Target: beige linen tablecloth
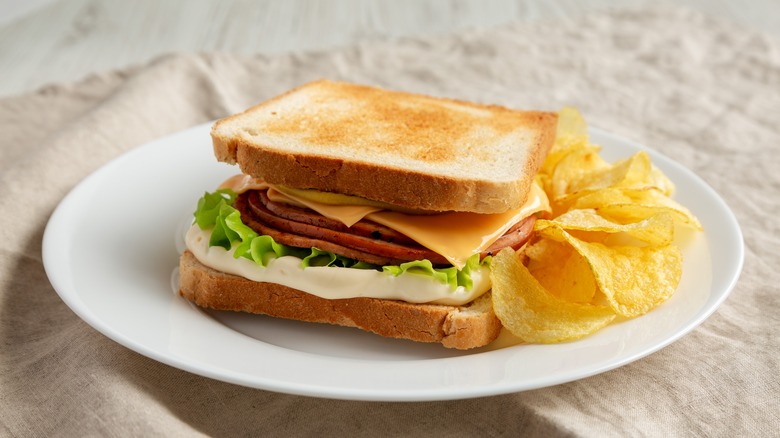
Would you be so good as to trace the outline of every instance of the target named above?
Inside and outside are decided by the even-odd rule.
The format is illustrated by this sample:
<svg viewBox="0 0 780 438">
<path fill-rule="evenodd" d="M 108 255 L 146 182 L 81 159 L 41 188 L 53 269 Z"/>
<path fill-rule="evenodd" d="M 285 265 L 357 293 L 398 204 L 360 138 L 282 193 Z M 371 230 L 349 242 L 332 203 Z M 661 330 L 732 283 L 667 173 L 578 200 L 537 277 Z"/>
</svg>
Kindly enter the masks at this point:
<svg viewBox="0 0 780 438">
<path fill-rule="evenodd" d="M 367 45 L 326 53 L 249 58 L 218 54 L 169 56 L 130 70 L 95 75 L 76 84 L 51 86 L 31 94 L 0 100 L 0 401 L 0 435 L 20 436 L 365 435 L 539 435 L 634 436 L 638 435 L 777 436 L 780 410 L 780 319 L 778 315 L 780 145 L 780 42 L 683 9 L 614 11 L 569 22 L 551 22 L 469 32 L 464 35 Z M 61 301 L 46 278 L 41 259 L 41 237 L 48 218 L 62 197 L 89 173 L 121 153 L 153 139 L 227 114 L 320 76 L 523 108 L 557 109 L 567 104 L 580 108 L 590 123 L 651 146 L 696 172 L 721 194 L 736 214 L 744 233 L 747 251 L 743 274 L 735 290 L 721 308 L 694 332 L 649 357 L 604 374 L 563 385 L 521 393 L 458 401 L 409 403 L 350 402 L 300 397 L 246 388 L 194 375 L 159 363 L 118 345 L 84 323 Z"/>
</svg>

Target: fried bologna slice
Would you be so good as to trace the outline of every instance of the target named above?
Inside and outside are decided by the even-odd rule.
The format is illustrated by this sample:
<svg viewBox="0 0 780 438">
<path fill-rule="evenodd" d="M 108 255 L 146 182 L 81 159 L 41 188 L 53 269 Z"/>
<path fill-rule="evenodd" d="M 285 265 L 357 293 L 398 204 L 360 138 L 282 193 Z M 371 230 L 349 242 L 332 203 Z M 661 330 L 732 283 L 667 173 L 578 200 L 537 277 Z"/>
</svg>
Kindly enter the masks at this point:
<svg viewBox="0 0 780 438">
<path fill-rule="evenodd" d="M 500 213 L 519 206 L 526 200 L 531 183 L 554 141 L 557 119 L 557 113 L 515 110 L 493 105 L 482 105 L 346 83 L 323 80 L 307 84 L 245 111 L 215 122 L 211 134 L 217 160 L 239 165 L 243 172 L 274 184 L 353 195 L 422 211 L 466 211 L 478 213 Z"/>
<path fill-rule="evenodd" d="M 350 327 L 355 327 L 387 337 L 407 339 L 420 342 L 440 343 L 449 348 L 468 349 L 486 345 L 497 337 L 502 326 L 494 313 L 489 292 L 466 306 L 455 306 L 428 304 L 413 304 L 399 301 L 363 298 L 328 300 L 278 284 L 254 282 L 241 277 L 214 270 L 201 264 L 190 251 L 185 251 L 180 258 L 180 295 L 201 307 L 223 310 L 239 311 L 310 322 L 326 323 Z"/>
</svg>

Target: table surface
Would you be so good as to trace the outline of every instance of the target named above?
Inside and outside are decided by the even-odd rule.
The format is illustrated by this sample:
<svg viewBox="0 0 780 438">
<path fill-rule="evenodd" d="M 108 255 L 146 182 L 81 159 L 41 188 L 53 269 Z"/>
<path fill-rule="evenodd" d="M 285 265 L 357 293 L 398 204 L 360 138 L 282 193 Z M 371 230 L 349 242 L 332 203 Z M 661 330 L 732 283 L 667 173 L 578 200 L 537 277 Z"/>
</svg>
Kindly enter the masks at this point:
<svg viewBox="0 0 780 438">
<path fill-rule="evenodd" d="M 118 0 L 0 0 L 0 97 L 25 93 L 49 84 L 76 81 L 90 74 L 140 64 L 167 53 L 181 52 L 220 51 L 244 54 L 275 54 L 299 51 L 314 51 L 346 46 L 365 41 L 428 35 L 441 35 L 477 27 L 487 27 L 515 22 L 568 19 L 610 7 L 638 7 L 651 2 L 647 0 L 610 1 L 596 0 L 586 2 L 555 0 L 440 1 L 432 0 L 372 1 L 346 0 L 309 1 L 305 0 L 248 2 L 243 0 L 198 1 L 172 0 L 138 0 L 130 2 Z M 699 10 L 712 16 L 780 37 L 780 3 L 775 0 L 753 0 L 747 4 L 725 0 L 686 0 L 674 3 Z"/>
<path fill-rule="evenodd" d="M 250 430 L 281 434 L 371 433 L 372 429 L 395 435 L 429 433 L 467 435 L 506 433 L 621 435 L 776 436 L 780 398 L 777 291 L 780 282 L 776 191 L 780 180 L 775 164 L 779 146 L 780 1 L 685 0 L 681 3 L 716 18 L 678 10 L 602 14 L 598 9 L 617 5 L 609 1 L 502 0 L 480 3 L 463 0 L 427 1 L 323 0 L 318 3 L 184 0 L 0 0 L 0 206 L 12 206 L 0 221 L 0 401 L 0 436 L 97 435 L 137 434 L 222 435 Z M 739 218 L 747 248 L 745 270 L 732 296 L 702 327 L 662 351 L 619 370 L 566 385 L 500 397 L 425 404 L 369 404 L 327 401 L 248 390 L 166 366 L 115 343 L 76 318 L 51 289 L 39 254 L 45 222 L 63 195 L 88 173 L 142 143 L 216 117 L 317 72 L 337 74 L 352 66 L 348 74 L 402 87 L 499 102 L 528 101 L 530 107 L 570 104 L 583 108 L 592 123 L 652 146 L 695 172 L 725 199 Z M 337 56 L 295 56 L 283 62 L 237 59 L 233 56 L 170 56 L 129 79 L 116 73 L 71 87 L 36 89 L 55 82 L 70 84 L 91 74 L 145 63 L 165 53 L 203 51 L 274 54 L 341 47 L 363 41 L 362 49 L 341 51 Z M 447 35 L 437 43 L 371 44 L 378 39 Z M 456 37 L 467 28 L 514 23 L 521 26 Z M 427 64 L 412 70 L 402 60 L 423 59 Z M 490 53 L 527 53 L 523 56 L 489 57 Z M 238 412 L 249 412 L 244 421 L 228 421 Z M 620 5 L 644 6 L 645 0 L 628 0 Z M 580 19 L 589 12 L 599 15 L 590 21 Z M 442 421 L 413 421 L 422 415 Z M 467 87 L 476 77 L 481 87 Z"/>
</svg>

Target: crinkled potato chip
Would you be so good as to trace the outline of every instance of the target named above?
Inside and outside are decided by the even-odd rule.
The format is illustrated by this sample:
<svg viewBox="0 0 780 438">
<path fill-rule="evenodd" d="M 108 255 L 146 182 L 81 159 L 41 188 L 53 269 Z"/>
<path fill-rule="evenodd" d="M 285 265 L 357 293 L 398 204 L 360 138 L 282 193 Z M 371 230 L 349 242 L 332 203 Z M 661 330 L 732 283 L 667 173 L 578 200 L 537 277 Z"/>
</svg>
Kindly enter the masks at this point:
<svg viewBox="0 0 780 438">
<path fill-rule="evenodd" d="M 643 188 L 650 182 L 651 166 L 650 159 L 646 152 L 641 151 L 628 158 L 617 162 L 610 166 L 595 170 L 583 176 L 569 184 L 570 193 L 574 193 L 586 190 L 588 191 L 611 187 L 620 187 Z"/>
<path fill-rule="evenodd" d="M 670 213 L 678 224 L 698 230 L 702 230 L 703 228 L 697 218 L 685 207 L 657 190 L 652 189 L 646 190 L 637 190 L 618 188 L 609 188 L 590 193 L 579 198 L 571 205 L 571 209 L 596 209 L 601 216 L 623 223 L 640 221 L 662 212 Z"/>
<path fill-rule="evenodd" d="M 555 167 L 551 175 L 552 193 L 552 201 L 557 201 L 577 191 L 582 184 L 581 181 L 586 180 L 591 177 L 594 173 L 608 170 L 611 166 L 600 157 L 598 148 L 593 146 L 583 145 L 583 146 L 570 151 L 564 156 L 560 160 Z"/>
<path fill-rule="evenodd" d="M 553 343 L 574 340 L 588 335 L 604 327 L 615 318 L 614 312 L 607 306 L 598 306 L 568 302 L 552 295 L 545 290 L 522 263 L 519 256 L 512 249 L 504 249 L 492 260 L 492 270 L 493 290 L 492 295 L 494 310 L 504 326 L 513 334 L 526 342 L 537 343 Z"/>
<path fill-rule="evenodd" d="M 634 317 L 644 314 L 670 297 L 675 291 L 682 274 L 682 254 L 676 246 L 669 245 L 657 247 L 609 246 L 598 243 L 590 243 L 577 239 L 558 227 L 549 227 L 540 232 L 544 236 L 549 236 L 555 239 L 567 242 L 588 261 L 600 290 L 616 313 L 625 317 Z"/>
<path fill-rule="evenodd" d="M 702 230 L 701 224 L 690 211 L 669 197 L 674 191 L 674 185 L 651 161 L 648 152 L 641 151 L 628 158 L 609 164 L 599 154 L 601 147 L 589 143 L 587 125 L 577 109 L 565 108 L 560 111 L 555 143 L 536 177 L 550 199 L 552 215 L 536 221 L 533 239 L 518 252 L 503 250 L 492 261 L 493 301 L 496 314 L 510 332 L 527 342 L 550 343 L 577 339 L 594 332 L 619 317 L 631 318 L 644 314 L 668 299 L 676 290 L 682 271 L 682 257 L 679 248 L 673 245 L 675 225 Z"/>
<path fill-rule="evenodd" d="M 670 196 L 674 193 L 675 187 L 672 181 L 659 169 L 653 165 L 649 176 L 649 180 L 650 186 L 659 190 L 662 194 L 666 196 Z"/>
<path fill-rule="evenodd" d="M 557 260 L 561 260 L 568 256 L 571 248 L 556 241 L 548 239 L 542 239 L 531 243 L 527 243 L 520 252 L 528 258 L 530 264 L 539 264 L 553 262 Z"/>
<path fill-rule="evenodd" d="M 593 209 L 582 209 L 578 210 L 571 210 L 551 220 L 538 220 L 535 225 L 536 231 L 552 226 L 557 226 L 568 231 L 582 231 L 588 233 L 578 233 L 578 237 L 588 241 L 598 241 L 608 244 L 620 243 L 617 239 L 608 240 L 610 236 L 617 234 L 629 236 L 651 246 L 658 246 L 671 244 L 674 237 L 674 219 L 669 213 L 661 212 L 641 221 L 623 224 L 608 220 L 600 215 Z M 603 233 L 608 235 L 601 238 L 594 233 Z"/>
<path fill-rule="evenodd" d="M 525 254 L 529 259 L 527 267 L 531 273 L 547 291 L 559 298 L 570 302 L 586 304 L 592 301 L 597 291 L 597 285 L 593 274 L 587 261 L 569 245 L 547 239 L 543 239 L 526 248 Z"/>
<path fill-rule="evenodd" d="M 551 175 L 560 160 L 572 151 L 588 146 L 588 137 L 587 126 L 585 121 L 576 109 L 570 108 L 563 108 L 558 115 L 558 121 L 555 142 L 538 173 L 542 180 L 541 182 L 546 191 L 550 192 L 552 188 L 548 185 L 551 181 Z"/>
<path fill-rule="evenodd" d="M 556 168 L 552 178 L 554 201 L 564 205 L 570 205 L 579 198 L 603 189 L 627 189 L 639 191 L 655 189 L 665 196 L 670 195 L 674 190 L 674 184 L 652 165 L 649 155 L 645 151 L 641 151 L 627 159 L 618 161 L 611 165 L 601 166 L 594 166 L 590 163 L 581 169 L 585 170 L 591 166 L 591 170 L 580 173 L 568 167 L 576 167 L 580 164 L 575 161 L 570 162 L 562 160 L 565 166 L 563 171 Z M 581 149 L 581 154 L 589 153 L 587 149 Z M 571 157 L 575 157 L 573 152 Z"/>
<path fill-rule="evenodd" d="M 556 142 L 564 142 L 587 143 L 588 139 L 588 128 L 586 122 L 577 109 L 570 107 L 563 107 L 558 114 L 558 123 L 556 133 Z"/>
</svg>

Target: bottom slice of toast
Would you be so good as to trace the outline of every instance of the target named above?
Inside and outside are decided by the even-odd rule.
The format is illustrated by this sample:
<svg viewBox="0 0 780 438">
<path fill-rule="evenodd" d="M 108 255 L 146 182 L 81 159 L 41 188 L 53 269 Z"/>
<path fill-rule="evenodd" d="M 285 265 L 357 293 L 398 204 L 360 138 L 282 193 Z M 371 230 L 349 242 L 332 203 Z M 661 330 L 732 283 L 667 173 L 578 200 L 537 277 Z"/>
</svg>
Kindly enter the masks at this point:
<svg viewBox="0 0 780 438">
<path fill-rule="evenodd" d="M 180 259 L 180 295 L 201 307 L 222 310 L 239 311 L 310 322 L 325 323 L 358 328 L 387 337 L 399 338 L 422 342 L 439 343 L 448 348 L 467 349 L 483 346 L 496 339 L 501 329 L 501 324 L 493 311 L 490 293 L 485 294 L 468 304 L 460 306 L 409 303 L 401 301 L 370 298 L 326 299 L 288 287 L 272 283 L 257 282 L 215 270 L 200 263 L 191 252 L 185 250 Z"/>
</svg>

